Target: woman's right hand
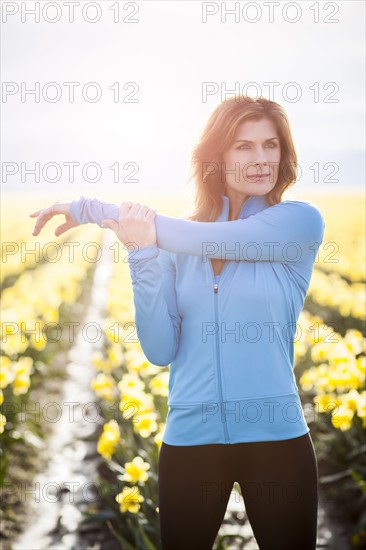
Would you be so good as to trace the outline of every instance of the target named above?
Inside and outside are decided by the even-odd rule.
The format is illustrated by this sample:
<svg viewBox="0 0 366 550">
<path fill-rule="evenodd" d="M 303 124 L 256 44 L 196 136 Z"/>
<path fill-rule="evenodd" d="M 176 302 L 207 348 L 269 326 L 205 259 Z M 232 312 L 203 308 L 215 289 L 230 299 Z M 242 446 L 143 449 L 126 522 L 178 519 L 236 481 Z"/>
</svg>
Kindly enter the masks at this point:
<svg viewBox="0 0 366 550">
<path fill-rule="evenodd" d="M 30 217 L 37 217 L 37 219 L 32 235 L 37 236 L 46 223 L 50 220 L 53 216 L 61 214 L 65 215 L 65 223 L 62 224 L 55 229 L 55 235 L 58 236 L 70 229 L 79 225 L 72 217 L 70 211 L 71 202 L 63 201 L 65 202 L 57 201 L 53 205 L 36 211 L 30 214 Z"/>
</svg>

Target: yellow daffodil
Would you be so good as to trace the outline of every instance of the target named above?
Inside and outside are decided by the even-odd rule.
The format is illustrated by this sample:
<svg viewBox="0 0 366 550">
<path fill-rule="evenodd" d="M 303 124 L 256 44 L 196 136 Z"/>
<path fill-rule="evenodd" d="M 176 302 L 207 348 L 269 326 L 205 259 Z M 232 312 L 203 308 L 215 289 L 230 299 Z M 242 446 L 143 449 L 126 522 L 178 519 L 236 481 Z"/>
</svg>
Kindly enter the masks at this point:
<svg viewBox="0 0 366 550">
<path fill-rule="evenodd" d="M 152 412 L 155 408 L 153 398 L 151 394 L 148 394 L 142 391 L 131 391 L 122 395 L 119 404 L 119 408 L 124 414 L 128 418 L 137 414 L 142 414 Z"/>
<path fill-rule="evenodd" d="M 154 437 L 154 441 L 158 447 L 160 449 L 162 442 L 163 437 L 165 428 L 165 423 L 160 423 L 159 426 L 159 430 Z"/>
<path fill-rule="evenodd" d="M 128 373 L 123 375 L 122 379 L 117 384 L 118 388 L 122 395 L 126 393 L 127 394 L 132 391 L 133 392 L 143 391 L 145 387 L 144 382 L 140 379 L 138 375 L 134 373 Z"/>
<path fill-rule="evenodd" d="M 142 414 L 138 414 L 134 416 L 135 421 L 133 424 L 134 431 L 140 435 L 141 437 L 146 438 L 150 437 L 151 433 L 156 431 L 158 427 L 156 422 L 157 414 L 153 412 Z"/>
<path fill-rule="evenodd" d="M 141 457 L 137 456 L 130 462 L 124 463 L 125 472 L 122 477 L 125 481 L 144 484 L 148 480 L 149 476 L 147 470 L 151 468 L 150 464 L 146 462 Z"/>
<path fill-rule="evenodd" d="M 343 431 L 349 430 L 351 426 L 353 417 L 354 415 L 354 411 L 344 406 L 342 406 L 332 414 L 332 418 L 331 420 L 334 427 Z"/>
<path fill-rule="evenodd" d="M 157 375 L 153 378 L 150 380 L 149 384 L 151 391 L 154 395 L 158 395 L 166 397 L 168 394 L 169 372 L 165 371 Z"/>
<path fill-rule="evenodd" d="M 97 449 L 100 454 L 106 459 L 110 459 L 115 451 L 117 446 L 121 441 L 121 437 L 120 430 L 118 424 L 115 420 L 111 420 L 103 426 L 103 432 L 100 437 L 98 441 Z"/>
<path fill-rule="evenodd" d="M 0 414 L 0 433 L 3 433 L 5 429 L 6 421 L 6 417 L 2 414 Z"/>
<path fill-rule="evenodd" d="M 97 350 L 99 351 L 94 352 L 91 362 L 96 369 L 105 373 L 109 375 L 112 370 L 112 367 L 111 362 L 107 359 L 105 359 L 101 351 Z"/>
<path fill-rule="evenodd" d="M 144 497 L 140 494 L 139 489 L 136 485 L 132 487 L 124 487 L 122 492 L 116 495 L 115 499 L 120 506 L 121 513 L 125 513 L 127 511 L 135 514 L 139 511 L 140 507 L 140 503 L 144 501 Z"/>
<path fill-rule="evenodd" d="M 116 385 L 115 381 L 112 376 L 102 373 L 98 373 L 97 377 L 92 380 L 90 385 L 92 390 L 100 397 L 109 401 L 113 401 L 116 396 L 116 390 L 115 392 Z"/>
</svg>

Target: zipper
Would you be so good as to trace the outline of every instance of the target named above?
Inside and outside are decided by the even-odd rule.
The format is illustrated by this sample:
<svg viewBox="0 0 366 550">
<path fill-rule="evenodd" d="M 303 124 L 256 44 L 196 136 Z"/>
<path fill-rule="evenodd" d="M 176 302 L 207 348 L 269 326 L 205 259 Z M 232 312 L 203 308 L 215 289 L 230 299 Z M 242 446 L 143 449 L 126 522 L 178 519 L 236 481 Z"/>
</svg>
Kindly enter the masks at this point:
<svg viewBox="0 0 366 550">
<path fill-rule="evenodd" d="M 223 422 L 224 431 L 225 443 L 230 443 L 230 440 L 227 427 L 225 414 L 223 414 L 223 401 L 222 384 L 221 371 L 220 358 L 219 335 L 219 331 L 215 334 L 216 340 L 216 350 L 217 362 L 216 360 L 219 390 L 220 402 L 220 410 L 221 418 Z M 214 282 L 214 296 L 215 318 L 215 322 L 219 327 L 218 320 L 218 283 L 215 282 L 215 275 L 212 267 L 211 260 L 209 260 L 212 275 Z M 225 268 L 227 264 L 224 264 L 222 269 L 221 274 Z"/>
</svg>

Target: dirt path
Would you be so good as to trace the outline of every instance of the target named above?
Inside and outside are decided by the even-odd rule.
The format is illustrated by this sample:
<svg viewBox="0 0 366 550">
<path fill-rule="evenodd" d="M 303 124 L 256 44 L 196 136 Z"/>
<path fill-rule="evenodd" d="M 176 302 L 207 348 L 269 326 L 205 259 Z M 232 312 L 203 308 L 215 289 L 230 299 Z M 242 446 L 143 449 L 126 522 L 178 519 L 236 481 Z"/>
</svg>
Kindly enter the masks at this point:
<svg viewBox="0 0 366 550">
<path fill-rule="evenodd" d="M 113 266 L 108 254 L 103 254 L 96 266 L 88 307 L 74 343 L 67 355 L 67 363 L 65 367 L 67 378 L 63 383 L 57 402 L 60 411 L 47 443 L 47 456 L 46 467 L 34 479 L 28 490 L 27 506 L 28 510 L 27 522 L 23 532 L 12 546 L 13 550 L 69 549 L 74 548 L 96 550 L 106 549 L 110 550 L 119 548 L 115 541 L 100 524 L 90 524 L 78 530 L 78 523 L 82 517 L 82 512 L 95 506 L 100 496 L 100 490 L 95 481 L 97 469 L 102 460 L 95 448 L 102 420 L 99 408 L 95 404 L 95 394 L 90 388 L 90 383 L 96 372 L 91 362 L 92 353 L 101 345 L 101 338 L 93 344 L 91 340 L 98 338 L 98 329 L 92 330 L 94 326 L 103 328 L 103 317 L 105 305 L 107 301 L 108 283 L 112 273 Z M 87 323 L 90 328 L 84 335 L 83 330 Z"/>
</svg>

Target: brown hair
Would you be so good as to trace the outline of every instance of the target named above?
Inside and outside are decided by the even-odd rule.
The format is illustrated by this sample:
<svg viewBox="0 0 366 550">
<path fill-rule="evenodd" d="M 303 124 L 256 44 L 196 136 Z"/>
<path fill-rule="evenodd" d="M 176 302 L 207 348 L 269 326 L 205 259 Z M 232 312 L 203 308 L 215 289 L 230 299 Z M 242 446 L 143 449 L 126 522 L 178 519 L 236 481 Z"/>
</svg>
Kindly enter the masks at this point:
<svg viewBox="0 0 366 550">
<path fill-rule="evenodd" d="M 273 189 L 268 193 L 267 198 L 270 205 L 279 203 L 285 190 L 296 182 L 298 162 L 287 115 L 283 107 L 277 103 L 262 97 L 255 99 L 248 96 L 233 96 L 219 104 L 209 118 L 198 143 L 193 150 L 191 160 L 192 175 L 189 180 L 194 180 L 195 188 L 194 211 L 186 215 L 186 219 L 197 221 L 215 221 L 222 210 L 222 200 L 221 196 L 224 192 L 225 183 L 222 173 L 222 162 L 223 154 L 232 143 L 238 126 L 245 120 L 254 119 L 258 120 L 266 118 L 272 121 L 275 125 L 280 139 L 281 155 L 277 182 Z M 209 166 L 215 170 L 204 170 Z"/>
</svg>

